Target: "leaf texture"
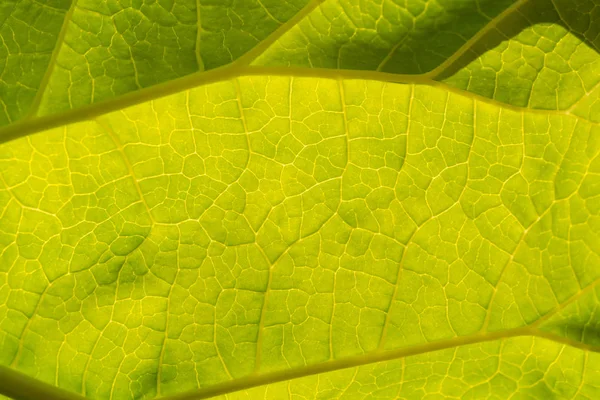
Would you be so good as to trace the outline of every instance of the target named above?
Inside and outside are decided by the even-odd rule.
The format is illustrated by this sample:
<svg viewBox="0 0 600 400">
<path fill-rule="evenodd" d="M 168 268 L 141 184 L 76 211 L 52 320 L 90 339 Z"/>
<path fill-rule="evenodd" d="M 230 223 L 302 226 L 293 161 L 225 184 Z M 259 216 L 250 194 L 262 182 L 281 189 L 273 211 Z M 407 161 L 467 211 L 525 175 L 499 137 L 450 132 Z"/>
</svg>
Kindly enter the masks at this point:
<svg viewBox="0 0 600 400">
<path fill-rule="evenodd" d="M 12 398 L 123 399 L 155 398 L 292 399 L 550 398 L 589 399 L 599 397 L 600 301 L 600 57 L 598 51 L 599 4 L 597 0 L 462 1 L 230 1 L 36 2 L 23 1 L 0 7 L 0 35 L 8 49 L 12 30 L 24 23 L 31 31 L 28 46 L 41 34 L 47 42 L 35 52 L 6 58 L 20 65 L 40 57 L 37 79 L 6 66 L 0 94 L 6 115 L 0 137 L 0 390 Z"/>
</svg>

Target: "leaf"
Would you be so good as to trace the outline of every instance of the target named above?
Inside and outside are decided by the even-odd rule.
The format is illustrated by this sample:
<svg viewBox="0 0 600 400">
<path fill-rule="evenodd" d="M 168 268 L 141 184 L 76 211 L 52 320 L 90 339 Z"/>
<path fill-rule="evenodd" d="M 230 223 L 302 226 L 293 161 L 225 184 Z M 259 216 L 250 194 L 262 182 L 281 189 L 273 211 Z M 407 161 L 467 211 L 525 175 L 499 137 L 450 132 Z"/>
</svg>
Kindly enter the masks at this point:
<svg viewBox="0 0 600 400">
<path fill-rule="evenodd" d="M 3 44 L 22 23 L 35 35 L 47 31 L 47 43 L 41 51 L 14 55 L 19 64 L 39 56 L 41 73 L 28 87 L 25 75 L 14 68 L 7 87 L 27 87 L 28 98 L 10 90 L 0 91 L 7 117 L 0 144 L 0 393 L 16 399 L 223 398 L 231 399 L 278 398 L 595 398 L 599 396 L 600 212 L 600 93 L 598 86 L 597 0 L 492 2 L 488 1 L 391 2 L 334 0 L 306 2 L 174 2 L 165 1 L 103 2 L 81 0 L 70 5 L 51 1 L 1 6 Z M 51 29 L 35 26 L 36 16 L 52 12 Z M 122 71 L 122 75 L 105 74 L 100 67 Z"/>
<path fill-rule="evenodd" d="M 427 73 L 439 66 L 470 40 L 482 33 L 482 29 L 509 6 L 513 9 L 524 1 L 505 0 L 495 1 L 486 0 L 477 2 L 470 1 L 443 0 L 436 2 L 409 1 L 405 2 L 389 2 L 374 0 L 359 2 L 350 0 L 327 1 L 284 35 L 255 62 L 261 65 L 291 65 L 295 66 L 373 70 L 409 74 Z"/>
<path fill-rule="evenodd" d="M 41 115 L 63 111 L 108 99 L 196 72 L 219 67 L 237 59 L 291 18 L 306 4 L 309 0 L 291 0 L 283 3 L 271 0 L 222 1 L 170 0 L 99 1 L 95 0 L 47 0 L 37 1 L 9 0 L 0 7 L 0 24 L 4 41 L 0 54 L 7 59 L 1 66 L 3 90 L 0 126 L 31 115 Z"/>
<path fill-rule="evenodd" d="M 50 61 L 52 52 L 58 39 L 62 24 L 69 8 L 69 1 L 49 1 L 43 2 L 10 0 L 2 2 L 0 6 L 0 34 L 2 38 L 2 43 L 0 47 L 0 113 L 0 127 L 21 118 L 28 112 Z"/>
<path fill-rule="evenodd" d="M 508 398 L 515 395 L 525 398 L 536 398 L 541 395 L 551 398 L 595 397 L 597 390 L 594 380 L 598 378 L 597 353 L 588 354 L 583 351 L 543 339 L 519 337 L 497 341 L 467 345 L 455 348 L 440 350 L 418 355 L 410 355 L 405 358 L 371 363 L 315 376 L 313 375 L 269 385 L 257 387 L 221 397 L 229 399 L 253 399 L 257 398 L 276 399 L 294 396 L 309 398 L 418 398 L 430 397 L 475 399 L 484 398 Z"/>
<path fill-rule="evenodd" d="M 554 110 L 570 110 L 577 114 L 598 121 L 597 110 L 590 115 L 584 98 L 589 96 L 592 101 L 598 98 L 600 79 L 600 61 L 597 55 L 600 48 L 599 26 L 589 21 L 598 19 L 598 9 L 593 7 L 595 2 L 555 0 L 553 4 L 544 0 L 533 0 L 524 3 L 513 13 L 490 30 L 451 67 L 438 78 L 463 89 L 518 106 Z"/>
</svg>

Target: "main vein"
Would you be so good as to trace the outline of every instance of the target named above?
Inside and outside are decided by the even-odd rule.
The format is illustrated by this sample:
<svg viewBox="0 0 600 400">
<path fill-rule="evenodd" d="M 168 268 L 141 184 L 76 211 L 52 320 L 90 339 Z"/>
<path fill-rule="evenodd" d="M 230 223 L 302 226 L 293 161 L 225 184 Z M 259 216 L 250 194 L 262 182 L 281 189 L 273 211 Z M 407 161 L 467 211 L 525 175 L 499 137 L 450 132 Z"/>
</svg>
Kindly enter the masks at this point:
<svg viewBox="0 0 600 400">
<path fill-rule="evenodd" d="M 269 384 L 292 380 L 308 376 L 370 364 L 404 358 L 462 346 L 520 337 L 531 337 L 544 339 L 589 352 L 600 352 L 600 347 L 589 345 L 529 327 L 524 327 L 509 330 L 465 336 L 392 350 L 384 351 L 376 351 L 364 354 L 316 364 L 260 374 L 255 374 L 184 393 L 161 397 L 160 400 L 186 400 L 205 399 Z M 49 400 L 85 400 L 82 396 L 54 386 L 4 366 L 0 366 L 0 394 L 7 395 L 17 400 L 37 400 L 41 398 Z"/>
<path fill-rule="evenodd" d="M 572 115 L 567 111 L 530 109 L 507 104 L 454 87 L 442 82 L 436 81 L 424 75 L 409 75 L 389 73 L 374 71 L 342 70 L 296 67 L 275 67 L 241 66 L 231 64 L 229 66 L 191 75 L 124 95 L 116 99 L 100 102 L 65 112 L 21 121 L 0 129 L 0 144 L 25 136 L 54 128 L 87 120 L 115 111 L 204 85 L 246 76 L 274 76 L 307 77 L 330 79 L 350 79 L 371 80 L 395 83 L 424 85 L 436 87 L 467 97 L 502 108 L 526 112 L 532 114 L 557 115 Z M 595 125 L 600 125 L 598 122 L 587 121 Z"/>
</svg>

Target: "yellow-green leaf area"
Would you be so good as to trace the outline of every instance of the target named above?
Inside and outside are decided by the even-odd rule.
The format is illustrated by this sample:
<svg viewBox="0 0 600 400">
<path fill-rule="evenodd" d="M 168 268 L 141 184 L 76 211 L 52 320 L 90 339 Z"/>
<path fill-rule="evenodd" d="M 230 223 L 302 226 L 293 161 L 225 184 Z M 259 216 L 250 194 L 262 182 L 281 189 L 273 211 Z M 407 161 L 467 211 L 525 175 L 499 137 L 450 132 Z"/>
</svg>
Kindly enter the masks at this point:
<svg viewBox="0 0 600 400">
<path fill-rule="evenodd" d="M 151 398 L 185 393 L 206 397 L 261 386 L 247 396 L 278 396 L 281 390 L 311 398 L 358 395 L 409 399 L 458 393 L 467 398 L 521 396 L 575 398 L 581 393 L 594 393 L 597 291 L 600 269 L 599 191 L 600 127 L 577 116 L 504 107 L 430 85 L 294 76 L 245 76 L 204 85 L 1 144 L 0 153 L 0 364 L 89 399 Z"/>
<path fill-rule="evenodd" d="M 255 399 L 275 399 L 301 397 L 307 399 L 355 399 L 382 398 L 407 399 L 426 398 L 430 399 L 459 398 L 463 399 L 550 398 L 572 399 L 581 398 L 594 398 L 598 393 L 597 380 L 599 376 L 597 365 L 598 355 L 586 353 L 542 339 L 514 338 L 502 342 L 497 341 L 474 345 L 468 345 L 455 349 L 440 350 L 427 355 L 409 356 L 401 360 L 385 361 L 337 371 L 317 376 L 311 376 L 260 387 L 237 393 L 225 395 L 217 398 L 230 400 Z"/>
<path fill-rule="evenodd" d="M 600 399 L 598 356 L 600 352 L 600 0 L 287 0 L 72 0 L 11 0 L 0 4 L 0 396 L 16 400 L 251 399 L 436 399 L 455 398 Z"/>
</svg>

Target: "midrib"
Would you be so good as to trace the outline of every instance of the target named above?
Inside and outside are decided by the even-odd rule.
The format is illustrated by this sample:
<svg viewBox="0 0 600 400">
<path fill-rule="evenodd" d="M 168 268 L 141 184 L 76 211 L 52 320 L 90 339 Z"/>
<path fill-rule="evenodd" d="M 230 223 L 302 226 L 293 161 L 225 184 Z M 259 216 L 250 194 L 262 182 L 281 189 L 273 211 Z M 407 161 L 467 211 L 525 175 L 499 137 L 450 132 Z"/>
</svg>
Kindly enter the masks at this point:
<svg viewBox="0 0 600 400">
<path fill-rule="evenodd" d="M 268 76 L 307 77 L 328 79 L 359 80 L 367 80 L 406 84 L 412 84 L 436 87 L 485 103 L 501 108 L 532 114 L 571 116 L 587 121 L 595 126 L 600 124 L 572 114 L 567 111 L 530 109 L 507 104 L 454 87 L 442 82 L 436 81 L 423 75 L 408 75 L 371 71 L 321 69 L 317 68 L 238 66 L 232 64 L 231 66 L 194 74 L 165 83 L 123 95 L 116 99 L 100 102 L 64 112 L 21 121 L 0 129 L 0 144 L 25 136 L 46 130 L 91 119 L 118 110 L 205 85 L 240 77 L 251 76 Z"/>
<path fill-rule="evenodd" d="M 376 351 L 362 355 L 324 362 L 318 364 L 262 374 L 258 373 L 238 379 L 183 393 L 158 398 L 162 400 L 185 400 L 204 399 L 249 389 L 256 387 L 339 370 L 429 353 L 461 346 L 519 337 L 527 337 L 540 338 L 589 352 L 600 352 L 600 346 L 592 346 L 546 332 L 524 327 L 504 331 L 481 334 L 477 334 L 417 345 L 401 349 L 382 351 Z M 49 400 L 84 400 L 82 396 L 51 385 L 4 366 L 0 366 L 0 393 L 10 396 L 18 400 L 36 400 L 42 398 Z"/>
<path fill-rule="evenodd" d="M 197 16 L 198 32 L 195 52 L 198 63 L 199 71 L 186 77 L 140 90 L 134 93 L 139 96 L 122 96 L 118 99 L 95 103 L 99 105 L 115 104 L 115 107 L 102 107 L 94 114 L 93 106 L 85 106 L 72 111 L 85 113 L 85 109 L 89 109 L 95 117 L 111 111 L 175 93 L 177 89 L 184 90 L 225 79 L 229 77 L 238 77 L 246 75 L 257 75 L 256 70 L 243 71 L 277 41 L 326 0 L 312 0 L 291 18 L 253 48 L 227 66 L 212 71 L 226 71 L 222 79 L 211 79 L 212 75 L 208 76 L 206 80 L 198 79 L 197 75 L 203 75 L 211 72 L 204 71 L 204 65 L 199 51 L 201 27 L 200 10 L 200 0 L 197 0 Z M 518 0 L 491 20 L 447 59 L 431 71 L 416 75 L 408 75 L 384 73 L 377 71 L 363 71 L 357 79 L 380 80 L 403 83 L 417 83 L 421 79 L 426 79 L 432 83 L 434 78 L 443 72 L 465 53 L 480 39 L 493 29 L 503 20 L 529 0 Z M 57 58 L 65 38 L 68 26 L 78 0 L 72 0 L 71 6 L 67 12 L 48 66 L 28 114 L 21 123 L 13 124 L 19 126 L 26 121 L 34 120 L 39 108 L 51 76 L 56 65 Z M 11 126 L 0 128 L 0 144 L 14 138 L 24 136 L 11 134 Z M 70 117 L 71 110 L 64 113 L 56 113 L 57 117 L 64 117 L 64 124 L 84 120 L 85 117 L 79 119 Z M 39 127 L 37 131 L 27 130 L 25 125 L 25 135 L 61 125 L 60 122 L 53 124 L 51 121 L 47 127 Z M 456 89 L 448 85 L 442 84 L 450 90 L 457 91 L 465 96 L 480 97 L 462 89 Z M 344 78 L 346 72 L 352 75 L 358 71 L 332 70 L 336 72 L 335 78 Z M 281 67 L 275 67 L 271 74 L 275 75 L 306 76 L 302 74 L 295 75 L 283 71 L 277 72 Z M 512 108 L 512 106 L 482 97 L 480 100 Z M 173 83 L 173 92 L 163 89 L 151 90 L 159 86 L 168 86 Z M 120 106 L 122 98 L 131 99 L 126 105 Z M 327 77 L 324 69 L 317 69 L 321 77 Z M 286 71 L 295 68 L 291 67 L 283 67 Z M 394 79 L 388 75 L 395 75 L 399 78 Z M 174 81 L 181 81 L 180 85 Z M 101 111 L 106 109 L 110 111 Z"/>
<path fill-rule="evenodd" d="M 13 124 L 0 128 L 0 144 L 25 136 L 53 128 L 86 120 L 121 109 L 201 86 L 238 77 L 263 75 L 268 76 L 310 77 L 329 79 L 362 79 L 396 83 L 425 85 L 442 88 L 453 93 L 501 108 L 527 112 L 533 114 L 556 115 L 571 115 L 595 125 L 600 124 L 572 114 L 567 110 L 548 110 L 532 109 L 511 105 L 452 86 L 434 79 L 469 50 L 476 41 L 480 39 L 529 0 L 518 0 L 491 20 L 453 54 L 435 69 L 426 73 L 413 75 L 389 73 L 378 71 L 344 70 L 297 67 L 263 67 L 249 65 L 274 43 L 326 0 L 312 0 L 293 17 L 282 25 L 264 40 L 237 60 L 226 66 L 207 71 L 200 71 L 190 75 L 123 95 L 118 98 L 100 102 L 75 109 L 51 115 L 33 118 L 33 115 Z M 53 68 L 58 51 L 56 49 L 35 101 L 32 113 L 36 113 L 49 77 Z M 65 17 L 65 21 L 60 33 L 58 43 L 62 43 L 70 17 L 76 4 L 74 0 Z"/>
<path fill-rule="evenodd" d="M 586 351 L 600 352 L 600 347 L 588 345 L 549 333 L 526 328 L 519 328 L 511 330 L 466 336 L 394 350 L 382 351 L 377 351 L 358 356 L 335 360 L 304 367 L 299 367 L 288 370 L 252 375 L 231 381 L 184 393 L 159 398 L 159 400 L 194 400 L 205 399 L 266 385 L 349 368 L 357 367 L 374 363 L 399 359 L 462 346 L 518 337 L 531 337 L 544 339 Z"/>
</svg>

